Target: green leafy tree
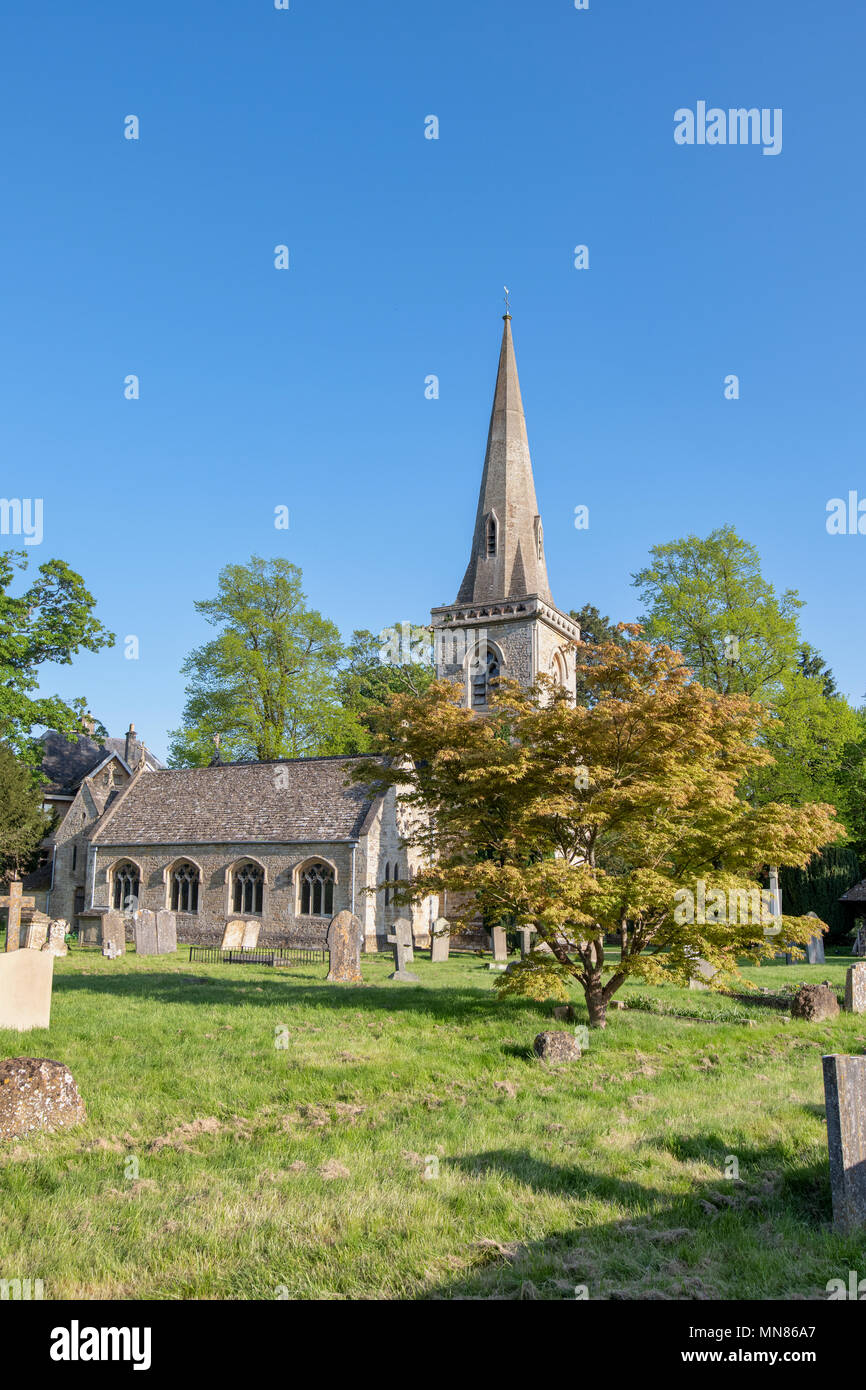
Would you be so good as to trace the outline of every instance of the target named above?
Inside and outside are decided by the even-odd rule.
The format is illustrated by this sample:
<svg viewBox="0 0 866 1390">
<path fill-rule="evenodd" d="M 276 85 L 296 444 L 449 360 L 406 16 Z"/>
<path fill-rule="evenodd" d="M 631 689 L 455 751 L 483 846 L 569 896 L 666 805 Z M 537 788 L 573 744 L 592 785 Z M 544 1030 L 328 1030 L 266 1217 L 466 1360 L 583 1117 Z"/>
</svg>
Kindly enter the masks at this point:
<svg viewBox="0 0 866 1390">
<path fill-rule="evenodd" d="M 764 863 L 801 865 L 840 834 L 831 805 L 752 805 L 736 793 L 742 780 L 770 759 L 757 740 L 768 711 L 746 695 L 721 695 L 694 680 L 677 651 L 638 640 L 639 627 L 629 627 L 625 644 L 610 642 L 581 672 L 591 692 L 587 705 L 576 704 L 546 676 L 529 690 L 503 681 L 483 717 L 462 705 L 461 692 L 448 682 L 434 682 L 424 696 L 397 695 L 374 721 L 384 762 L 359 766 L 354 776 L 379 788 L 395 785 L 417 827 L 410 833 L 427 862 L 410 882 L 399 884 L 400 895 L 419 898 L 445 890 L 458 895 L 450 915 L 465 922 L 480 914 L 486 924 L 534 925 L 553 957 L 533 955 L 513 969 L 505 990 L 532 989 L 539 972 L 580 982 L 593 1026 L 604 1026 L 609 1001 L 629 976 L 687 979 L 698 953 L 731 977 L 738 973 L 738 958 L 773 958 L 778 930 L 790 941 L 805 941 L 815 930 L 814 919 L 786 917 L 763 934 L 764 915 L 742 910 L 760 896 L 758 877 Z M 605 936 L 613 932 L 621 939 L 621 958 L 606 961 Z M 710 912 L 699 907 L 702 891 L 714 905 Z M 719 900 L 738 904 L 720 915 Z M 679 911 L 691 896 L 692 917 Z"/>
<path fill-rule="evenodd" d="M 343 751 L 350 753 L 368 752 L 373 743 L 369 729 L 371 716 L 386 706 L 391 695 L 397 693 L 422 693 L 433 681 L 431 629 L 403 622 L 384 630 L 377 636 L 368 630 L 354 630 L 347 652 L 347 660 L 338 677 L 338 688 L 342 705 L 358 728 L 353 740 L 351 723 L 347 728 L 347 736 Z"/>
<path fill-rule="evenodd" d="M 192 651 L 181 670 L 190 677 L 182 727 L 172 732 L 169 761 L 173 767 L 209 763 L 214 755 L 214 736 L 219 736 L 220 755 L 224 761 L 259 760 L 337 753 L 360 737 L 355 716 L 341 706 L 336 669 L 346 653 L 336 626 L 307 604 L 300 568 L 281 558 L 266 560 L 253 555 L 248 565 L 229 564 L 219 573 L 217 597 L 196 602 L 195 609 L 218 631 L 215 638 Z"/>
<path fill-rule="evenodd" d="M 0 874 L 4 877 L 20 877 L 22 873 L 34 866 L 39 845 L 50 827 L 51 819 L 42 809 L 42 796 L 34 781 L 31 769 L 17 758 L 10 746 L 0 743 Z"/>
<path fill-rule="evenodd" d="M 47 663 L 68 665 L 80 650 L 97 651 L 114 643 L 114 638 L 93 615 L 95 600 L 86 588 L 83 579 L 62 560 L 52 559 L 39 566 L 36 578 L 19 594 L 10 594 L 17 572 L 27 571 L 29 558 L 25 552 L 1 552 L 0 557 L 0 736 L 17 752 L 33 763 L 40 758 L 33 730 L 44 726 L 70 734 L 80 729 L 87 703 L 84 697 L 68 702 L 57 696 L 36 696 L 42 666 Z"/>
<path fill-rule="evenodd" d="M 571 610 L 569 616 L 580 626 L 582 647 L 580 654 L 582 665 L 589 665 L 603 658 L 604 645 L 612 642 L 622 646 L 626 640 L 620 624 L 612 623 L 608 615 L 602 615 L 594 605 L 587 604 L 579 610 Z M 590 689 L 579 668 L 576 672 L 576 699 L 585 705 L 590 699 Z"/>
</svg>

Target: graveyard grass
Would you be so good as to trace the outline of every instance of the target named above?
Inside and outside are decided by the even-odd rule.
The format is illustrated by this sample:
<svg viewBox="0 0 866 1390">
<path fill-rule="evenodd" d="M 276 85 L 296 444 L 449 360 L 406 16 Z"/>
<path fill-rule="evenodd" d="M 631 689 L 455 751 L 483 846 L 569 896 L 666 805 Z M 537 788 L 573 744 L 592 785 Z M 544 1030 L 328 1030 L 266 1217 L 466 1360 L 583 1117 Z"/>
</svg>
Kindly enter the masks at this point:
<svg viewBox="0 0 866 1390">
<path fill-rule="evenodd" d="M 486 961 L 464 956 L 436 966 L 416 953 L 417 987 L 387 983 L 391 957 L 363 957 L 363 987 L 328 985 L 325 965 L 279 972 L 266 967 L 190 965 L 184 947 L 176 956 L 105 961 L 97 951 L 76 950 L 56 963 L 52 1029 L 20 1035 L 0 1031 L 0 1055 L 50 1056 L 69 1065 L 88 1107 L 84 1126 L 0 1145 L 0 1278 L 42 1278 L 47 1299 L 575 1298 L 666 1298 L 825 1299 L 827 1282 L 863 1265 L 863 1240 L 833 1233 L 821 1069 L 822 1052 L 864 1052 L 866 1015 L 809 1025 L 703 993 L 631 983 L 617 998 L 641 995 L 664 1007 L 729 1015 L 723 1022 L 615 1009 L 581 1061 L 555 1072 L 531 1055 L 532 1039 L 554 1023 L 548 1006 L 496 999 Z M 764 985 L 828 978 L 841 989 L 849 959 L 829 958 L 825 967 L 771 966 L 749 972 Z M 739 1163 L 739 1182 L 725 1176 L 730 1156 Z M 575 996 L 578 1023 L 587 1015 Z"/>
</svg>

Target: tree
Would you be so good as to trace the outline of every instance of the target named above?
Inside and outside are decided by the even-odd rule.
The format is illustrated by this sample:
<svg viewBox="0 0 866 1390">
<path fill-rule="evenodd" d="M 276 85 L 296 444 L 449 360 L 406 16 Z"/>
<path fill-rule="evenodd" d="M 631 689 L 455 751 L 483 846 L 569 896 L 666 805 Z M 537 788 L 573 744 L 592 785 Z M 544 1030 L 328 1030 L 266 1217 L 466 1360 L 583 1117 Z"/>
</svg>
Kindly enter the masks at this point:
<svg viewBox="0 0 866 1390">
<path fill-rule="evenodd" d="M 703 686 L 725 693 L 743 693 L 769 701 L 779 694 L 783 677 L 795 669 L 801 647 L 796 616 L 803 605 L 795 591 L 787 590 L 778 598 L 772 585 L 762 578 L 757 548 L 740 538 L 731 526 L 724 526 L 703 539 L 692 535 L 651 549 L 652 563 L 632 577 L 647 611 L 640 621 L 646 640 L 666 643 L 682 653 L 684 661 Z"/>
<path fill-rule="evenodd" d="M 607 615 L 602 615 L 594 605 L 587 604 L 579 610 L 571 610 L 569 616 L 577 623 L 581 630 L 581 641 L 585 649 L 581 653 L 582 661 L 587 664 L 599 659 L 605 643 L 614 642 L 621 646 L 625 640 L 619 626 L 611 622 Z M 576 671 L 576 699 L 585 705 L 589 699 L 589 689 L 580 672 Z"/>
<path fill-rule="evenodd" d="M 358 732 L 352 741 L 349 728 L 343 751 L 350 753 L 368 752 L 371 746 L 369 727 L 370 716 L 387 705 L 390 695 L 401 692 L 419 694 L 428 688 L 434 678 L 430 628 L 399 622 L 376 636 L 368 630 L 354 630 L 347 652 L 347 662 L 338 675 L 338 690 L 343 707 L 353 718 Z"/>
<path fill-rule="evenodd" d="M 336 626 L 307 605 L 300 568 L 281 558 L 266 560 L 254 555 L 248 565 L 229 564 L 219 573 L 217 597 L 196 602 L 195 608 L 218 632 L 217 637 L 192 651 L 181 669 L 190 677 L 182 727 L 171 734 L 170 762 L 173 767 L 209 763 L 214 755 L 214 735 L 220 736 L 220 754 L 226 761 L 322 755 L 339 752 L 347 741 L 359 737 L 356 719 L 340 705 L 335 668 L 346 653 Z"/>
<path fill-rule="evenodd" d="M 534 925 L 553 957 L 534 954 L 511 971 L 504 990 L 532 990 L 540 974 L 578 980 L 584 991 L 591 1024 L 604 1027 L 608 1002 L 629 976 L 687 979 L 696 953 L 735 976 L 738 957 L 772 958 L 777 934 L 803 942 L 815 931 L 814 919 L 768 918 L 756 878 L 764 863 L 801 865 L 839 834 L 832 806 L 751 805 L 736 793 L 743 778 L 770 758 L 756 743 L 767 710 L 744 695 L 721 695 L 695 682 L 677 651 L 638 640 L 639 627 L 629 627 L 627 643 L 604 643 L 602 657 L 580 667 L 592 695 L 588 706 L 576 705 L 546 676 L 528 690 L 504 681 L 483 717 L 462 706 L 460 692 L 448 682 L 435 682 L 423 696 L 397 695 L 374 722 L 383 763 L 358 768 L 354 776 L 381 789 L 393 784 L 417 817 L 416 842 L 428 859 L 411 883 L 399 884 L 401 896 L 420 897 L 445 890 L 465 897 L 451 914 L 463 922 L 480 913 L 486 924 Z M 605 935 L 614 932 L 621 938 L 621 959 L 605 963 Z"/>
<path fill-rule="evenodd" d="M 88 704 L 83 697 L 67 703 L 58 696 L 32 697 L 39 683 L 39 668 L 46 663 L 71 665 L 73 656 L 82 650 L 96 651 L 113 644 L 115 639 L 92 614 L 96 602 L 85 586 L 83 579 L 62 560 L 53 559 L 38 567 L 38 576 L 23 593 L 13 596 L 8 592 L 17 571 L 26 571 L 30 559 L 26 552 L 1 552 L 0 557 L 0 736 L 15 750 L 32 762 L 40 760 L 32 730 L 41 726 L 71 733 L 79 728 Z"/>
<path fill-rule="evenodd" d="M 26 870 L 33 867 L 38 847 L 50 827 L 51 817 L 42 811 L 42 795 L 35 785 L 30 768 L 18 759 L 10 746 L 0 743 L 0 871 L 4 876 L 19 877 Z"/>
</svg>

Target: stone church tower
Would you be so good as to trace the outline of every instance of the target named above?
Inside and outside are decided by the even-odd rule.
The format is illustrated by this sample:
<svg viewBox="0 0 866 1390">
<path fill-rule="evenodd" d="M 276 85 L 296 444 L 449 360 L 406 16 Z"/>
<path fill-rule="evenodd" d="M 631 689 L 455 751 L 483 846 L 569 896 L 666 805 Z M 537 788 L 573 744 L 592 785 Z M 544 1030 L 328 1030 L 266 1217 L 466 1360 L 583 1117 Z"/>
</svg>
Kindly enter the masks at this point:
<svg viewBox="0 0 866 1390">
<path fill-rule="evenodd" d="M 467 706 L 484 710 L 490 682 L 502 677 L 530 685 L 540 673 L 551 674 L 574 695 L 575 689 L 574 644 L 580 640 L 580 628 L 554 605 L 548 582 L 541 520 L 539 516 L 511 330 L 511 316 L 506 312 L 487 446 L 469 563 L 455 603 L 431 610 L 438 677 L 455 680 L 464 687 Z"/>
</svg>

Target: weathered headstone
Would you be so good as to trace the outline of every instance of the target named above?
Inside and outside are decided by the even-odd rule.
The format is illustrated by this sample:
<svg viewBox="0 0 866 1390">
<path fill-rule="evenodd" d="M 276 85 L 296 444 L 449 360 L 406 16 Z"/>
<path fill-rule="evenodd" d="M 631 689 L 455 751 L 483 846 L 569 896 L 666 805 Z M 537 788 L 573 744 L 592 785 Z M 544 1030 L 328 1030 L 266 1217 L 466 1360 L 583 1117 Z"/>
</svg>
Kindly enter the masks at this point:
<svg viewBox="0 0 866 1390">
<path fill-rule="evenodd" d="M 818 934 L 810 938 L 806 946 L 807 962 L 812 965 L 817 964 L 825 964 L 825 955 L 823 935 Z"/>
<path fill-rule="evenodd" d="M 532 949 L 532 935 L 536 933 L 536 927 L 525 927 L 518 930 L 521 958 L 525 959 Z"/>
<path fill-rule="evenodd" d="M 223 935 L 221 949 L 225 951 L 241 949 L 245 933 L 246 923 L 241 919 L 230 919 L 227 923 Z"/>
<path fill-rule="evenodd" d="M 440 917 L 436 921 L 431 934 L 431 962 L 443 962 L 448 960 L 450 947 L 450 924 L 447 919 Z"/>
<path fill-rule="evenodd" d="M 21 880 L 11 880 L 8 886 L 8 893 L 0 896 L 0 908 L 7 908 L 6 953 L 18 950 L 21 944 L 21 910 L 26 907 L 35 908 L 35 898 L 23 896 L 23 886 Z"/>
<path fill-rule="evenodd" d="M 126 926 L 124 914 L 118 911 L 112 910 L 104 914 L 101 924 L 100 939 L 103 950 L 103 954 L 107 954 L 106 948 L 111 947 L 116 955 L 124 954 L 126 949 Z"/>
<path fill-rule="evenodd" d="M 409 926 L 401 919 L 395 923 L 395 934 L 387 936 L 387 942 L 393 946 L 395 969 L 388 979 L 411 983 L 418 982 L 418 977 L 406 969 L 410 958 L 408 953 L 412 947 L 407 947 L 405 930 L 397 931 L 402 925 Z"/>
<path fill-rule="evenodd" d="M 40 949 L 44 952 L 49 952 L 56 956 L 64 956 L 68 954 L 68 948 L 65 941 L 65 937 L 68 930 L 68 922 L 62 918 L 50 922 L 47 938 Z"/>
<path fill-rule="evenodd" d="M 412 927 L 411 923 L 408 919 L 402 918 L 398 918 L 395 922 L 393 928 L 393 932 L 403 943 L 405 954 L 405 959 L 407 963 L 414 963 L 414 947 Z"/>
<path fill-rule="evenodd" d="M 0 957 L 0 1029 L 6 1028 L 21 1032 L 50 1026 L 50 1016 L 54 959 L 53 953 L 40 951 L 20 951 Z"/>
<path fill-rule="evenodd" d="M 363 929 L 359 917 L 347 910 L 343 910 L 332 918 L 327 931 L 327 943 L 330 959 L 330 966 L 327 978 L 331 982 L 352 983 L 362 983 L 360 960 Z"/>
<path fill-rule="evenodd" d="M 562 1031 L 541 1032 L 534 1040 L 533 1048 L 536 1055 L 553 1065 L 557 1065 L 570 1061 L 579 1060 L 582 1054 L 580 1045 L 573 1033 Z"/>
<path fill-rule="evenodd" d="M 177 951 L 177 926 L 176 915 L 172 910 L 162 909 L 156 913 L 156 939 L 157 945 L 156 954 L 160 955 L 173 953 Z"/>
<path fill-rule="evenodd" d="M 848 968 L 846 973 L 845 1004 L 846 1011 L 859 1014 L 866 1013 L 866 963 L 858 963 Z"/>
<path fill-rule="evenodd" d="M 156 914 L 152 910 L 140 909 L 134 915 L 134 937 L 136 954 L 143 956 L 158 955 Z"/>
<path fill-rule="evenodd" d="M 241 946 L 241 950 L 253 950 L 257 948 L 261 926 L 261 920 L 247 920 L 244 925 L 244 929 Z"/>
<path fill-rule="evenodd" d="M 493 957 L 495 962 L 507 961 L 507 948 L 506 933 L 504 928 L 500 926 L 494 926 L 491 933 Z"/>
<path fill-rule="evenodd" d="M 85 1106 L 69 1069 L 63 1063 L 43 1058 L 20 1057 L 0 1061 L 0 1141 L 27 1136 L 38 1130 L 51 1131 L 81 1123 L 86 1117 Z"/>
<path fill-rule="evenodd" d="M 853 1233 L 866 1226 L 866 1055 L 852 1056 L 835 1054 L 822 1057 L 834 1226 L 844 1233 Z"/>
<path fill-rule="evenodd" d="M 41 950 L 47 940 L 50 923 L 50 919 L 46 914 L 39 912 L 34 912 L 24 931 L 24 944 L 27 949 L 36 950 Z"/>
<path fill-rule="evenodd" d="M 798 990 L 792 1001 L 791 1016 L 809 1021 L 821 1021 L 836 1017 L 840 1011 L 837 997 L 833 989 L 823 985 L 814 985 L 804 984 Z"/>
</svg>

